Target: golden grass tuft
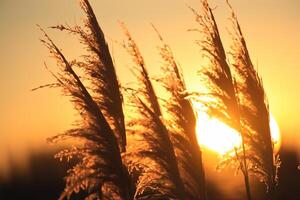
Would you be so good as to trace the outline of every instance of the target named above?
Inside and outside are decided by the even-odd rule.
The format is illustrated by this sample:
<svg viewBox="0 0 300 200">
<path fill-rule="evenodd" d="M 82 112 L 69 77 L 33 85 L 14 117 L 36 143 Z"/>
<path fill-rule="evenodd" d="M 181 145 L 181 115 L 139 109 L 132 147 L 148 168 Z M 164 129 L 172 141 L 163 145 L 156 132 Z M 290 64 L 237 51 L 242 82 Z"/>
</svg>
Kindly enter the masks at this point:
<svg viewBox="0 0 300 200">
<path fill-rule="evenodd" d="M 165 120 L 167 125 L 174 148 L 181 178 L 185 188 L 186 199 L 192 200 L 197 199 L 206 200 L 206 187 L 203 163 L 202 162 L 202 155 L 196 136 L 196 117 L 190 100 L 186 98 L 186 90 L 187 90 L 183 76 L 176 62 L 172 52 L 170 46 L 165 43 L 162 37 L 155 27 L 153 27 L 157 34 L 161 44 L 158 48 L 162 59 L 164 61 L 161 70 L 165 76 L 158 78 L 158 82 L 163 86 L 170 96 L 166 101 L 165 106 L 169 117 Z"/>
<path fill-rule="evenodd" d="M 126 162 L 135 185 L 135 192 L 134 199 L 185 199 L 184 194 L 183 185 L 180 177 L 174 150 L 169 135 L 169 133 L 162 119 L 162 114 L 159 103 L 152 84 L 143 58 L 137 46 L 129 32 L 123 23 L 121 23 L 122 28 L 127 39 L 123 46 L 131 56 L 135 64 L 133 71 L 137 79 L 137 88 L 131 89 L 129 98 L 134 108 L 136 116 L 128 122 L 128 128 L 128 142 L 128 149 L 125 155 L 125 160 Z"/>
<path fill-rule="evenodd" d="M 231 22 L 232 20 L 233 32 L 232 37 L 233 43 L 230 54 L 233 61 L 232 66 L 236 75 L 237 85 L 237 89 L 240 105 L 241 120 L 243 128 L 245 130 L 245 142 L 247 146 L 247 158 L 249 163 L 248 168 L 249 172 L 257 176 L 260 180 L 266 184 L 268 192 L 272 195 L 274 192 L 277 181 L 277 170 L 280 164 L 279 157 L 276 156 L 274 150 L 274 145 L 271 138 L 270 121 L 270 116 L 268 103 L 261 78 L 255 70 L 250 58 L 246 43 L 236 16 L 232 10 Z M 227 0 L 228 6 L 232 9 Z"/>
</svg>

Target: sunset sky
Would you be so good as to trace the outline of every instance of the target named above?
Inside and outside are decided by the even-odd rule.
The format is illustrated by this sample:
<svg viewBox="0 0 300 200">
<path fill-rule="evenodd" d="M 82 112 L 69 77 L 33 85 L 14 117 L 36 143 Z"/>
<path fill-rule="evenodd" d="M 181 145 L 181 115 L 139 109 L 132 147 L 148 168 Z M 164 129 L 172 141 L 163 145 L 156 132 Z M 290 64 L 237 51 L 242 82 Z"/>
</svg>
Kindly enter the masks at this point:
<svg viewBox="0 0 300 200">
<path fill-rule="evenodd" d="M 24 161 L 28 152 L 41 148 L 47 149 L 45 138 L 64 131 L 70 127 L 76 116 L 68 99 L 60 95 L 59 90 L 47 89 L 31 92 L 30 89 L 54 81 L 43 66 L 44 61 L 55 71 L 55 62 L 50 58 L 47 50 L 38 40 L 43 36 L 36 26 L 38 24 L 45 28 L 49 26 L 66 23 L 70 25 L 81 24 L 82 13 L 76 0 L 0 0 L 0 7 L 0 82 L 0 166 L 8 169 L 7 162 L 13 154 L 17 162 Z M 283 144 L 298 150 L 300 156 L 300 91 L 300 4 L 300 0 L 254 0 L 250 1 L 230 0 L 232 5 L 239 19 L 254 64 L 262 77 L 269 101 L 271 111 L 278 123 L 283 137 Z M 142 0 L 91 0 L 94 10 L 110 44 L 115 60 L 118 74 L 122 83 L 130 82 L 131 77 L 129 68 L 132 64 L 127 54 L 115 41 L 121 42 L 124 38 L 118 24 L 118 20 L 124 21 L 138 44 L 146 60 L 151 75 L 159 75 L 160 59 L 156 47 L 159 43 L 150 23 L 155 24 L 171 47 L 184 72 L 188 87 L 192 90 L 197 90 L 198 81 L 196 72 L 203 63 L 198 48 L 193 41 L 197 39 L 197 34 L 186 31 L 196 26 L 193 15 L 187 7 L 189 5 L 197 9 L 199 8 L 199 0 L 154 0 L 150 1 Z M 83 53 L 82 47 L 75 38 L 67 34 L 46 29 L 49 34 L 70 60 Z M 230 42 L 226 28 L 231 28 L 228 18 L 230 13 L 223 0 L 214 0 L 210 3 L 214 10 L 224 43 L 228 51 Z"/>
</svg>

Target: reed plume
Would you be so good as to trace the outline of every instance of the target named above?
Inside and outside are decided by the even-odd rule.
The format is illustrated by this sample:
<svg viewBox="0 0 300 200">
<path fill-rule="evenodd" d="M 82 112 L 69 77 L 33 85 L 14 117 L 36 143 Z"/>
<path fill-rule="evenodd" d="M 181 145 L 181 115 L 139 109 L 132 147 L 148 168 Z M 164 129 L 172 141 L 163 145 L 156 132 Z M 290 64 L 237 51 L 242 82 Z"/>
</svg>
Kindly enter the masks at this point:
<svg viewBox="0 0 300 200">
<path fill-rule="evenodd" d="M 130 174 L 134 177 L 134 181 L 136 189 L 134 199 L 185 199 L 184 197 L 183 186 L 180 177 L 173 147 L 169 137 L 169 133 L 162 120 L 162 114 L 159 103 L 152 84 L 143 58 L 136 44 L 125 26 L 121 22 L 121 25 L 124 31 L 127 41 L 124 45 L 124 47 L 132 57 L 135 64 L 133 71 L 138 81 L 138 87 L 131 90 L 130 101 L 134 107 L 133 106 L 135 115 L 128 123 L 128 146 L 125 158 Z"/>
<path fill-rule="evenodd" d="M 202 162 L 202 156 L 196 135 L 196 119 L 192 104 L 191 104 L 190 100 L 186 99 L 186 90 L 187 90 L 183 76 L 174 57 L 171 49 L 169 45 L 165 43 L 162 37 L 155 27 L 153 26 L 154 30 L 156 31 L 161 44 L 159 48 L 159 52 L 164 62 L 161 68 L 164 76 L 158 80 L 170 95 L 165 106 L 169 116 L 167 123 L 167 125 L 174 148 L 178 164 L 180 174 L 185 190 L 186 199 L 193 200 L 199 199 L 204 200 L 206 199 L 206 187 L 204 174 L 204 170 Z"/>
<path fill-rule="evenodd" d="M 237 129 L 239 128 L 238 105 L 235 94 L 235 84 L 234 84 L 229 66 L 226 60 L 226 55 L 223 46 L 215 19 L 211 9 L 208 4 L 206 0 L 201 0 L 203 10 L 203 14 L 199 14 L 197 11 L 192 8 L 190 8 L 195 15 L 196 18 L 196 22 L 200 25 L 201 29 L 190 29 L 190 30 L 199 32 L 203 36 L 202 40 L 197 41 L 197 43 L 201 48 L 203 55 L 208 58 L 210 68 L 206 68 L 198 72 L 204 83 L 208 86 L 211 93 L 205 94 L 205 98 L 201 99 L 201 94 L 199 97 L 201 102 L 209 107 L 208 112 L 209 115 L 218 117 L 231 126 Z"/>
<path fill-rule="evenodd" d="M 240 105 L 241 120 L 243 128 L 246 130 L 244 134 L 245 142 L 247 145 L 247 150 L 248 168 L 249 172 L 257 176 L 260 180 L 266 184 L 270 195 L 274 192 L 277 181 L 277 170 L 280 164 L 279 158 L 274 155 L 274 145 L 271 138 L 270 123 L 270 116 L 268 103 L 261 78 L 255 70 L 250 58 L 246 43 L 236 16 L 232 9 L 231 5 L 227 2 L 228 5 L 231 9 L 232 13 L 231 18 L 233 29 L 232 39 L 233 43 L 230 54 L 233 59 L 232 67 L 236 73 L 237 89 Z"/>
<path fill-rule="evenodd" d="M 124 151 L 126 143 L 124 120 L 122 105 L 122 98 L 113 63 L 104 36 L 91 7 L 87 0 L 83 0 L 79 2 L 87 17 L 84 27 L 79 26 L 71 27 L 63 25 L 52 27 L 61 30 L 65 30 L 80 36 L 82 42 L 87 48 L 87 55 L 83 55 L 84 61 L 68 61 L 61 51 L 44 31 L 45 39 L 42 41 L 57 61 L 60 70 L 57 74 L 51 73 L 56 79 L 58 83 L 47 86 L 58 86 L 62 89 L 64 96 L 70 96 L 75 108 L 80 114 L 81 120 L 76 123 L 76 128 L 69 130 L 62 134 L 49 138 L 50 143 L 72 138 L 82 141 L 79 145 L 70 149 L 65 149 L 58 153 L 55 157 L 61 160 L 65 158 L 68 160 L 75 158 L 79 161 L 67 172 L 65 190 L 61 195 L 60 199 L 70 198 L 72 194 L 84 190 L 86 195 L 86 199 L 115 199 L 124 200 L 129 199 L 129 184 L 128 173 L 122 162 L 120 151 Z M 73 68 L 78 67 L 84 70 L 84 77 L 79 77 Z M 89 90 L 82 81 L 82 78 L 90 80 Z"/>
<path fill-rule="evenodd" d="M 86 15 L 86 19 L 84 22 L 84 26 L 77 26 L 73 27 L 61 25 L 52 27 L 53 28 L 61 30 L 65 30 L 80 37 L 80 41 L 86 47 L 88 54 L 83 56 L 85 61 L 81 62 L 77 62 L 77 65 L 85 71 L 86 78 L 92 83 L 89 86 L 93 94 L 93 98 L 100 108 L 118 140 L 121 152 L 125 152 L 126 143 L 126 139 L 123 110 L 122 108 L 123 98 L 119 88 L 120 88 L 116 74 L 115 68 L 102 30 L 88 0 L 81 0 L 80 3 L 82 9 Z"/>
<path fill-rule="evenodd" d="M 211 93 L 199 97 L 198 100 L 207 107 L 207 113 L 210 115 L 218 118 L 238 131 L 241 135 L 242 141 L 241 150 L 235 149 L 235 158 L 230 158 L 230 160 L 235 160 L 239 163 L 239 167 L 243 173 L 247 196 L 248 200 L 251 200 L 251 194 L 249 180 L 248 170 L 245 147 L 245 135 L 240 122 L 239 103 L 236 93 L 236 83 L 232 76 L 230 68 L 226 60 L 226 55 L 212 10 L 209 6 L 206 0 L 201 0 L 202 8 L 202 13 L 200 14 L 194 9 L 190 8 L 195 15 L 197 24 L 198 23 L 202 29 L 192 29 L 195 31 L 199 32 L 203 35 L 203 39 L 197 42 L 204 54 L 208 58 L 209 66 L 210 67 L 198 72 L 209 89 Z"/>
<path fill-rule="evenodd" d="M 86 199 L 111 199 L 112 196 L 115 199 L 127 199 L 127 186 L 128 178 L 123 166 L 117 140 L 113 132 L 99 107 L 82 82 L 79 77 L 73 69 L 77 62 L 74 61 L 68 61 L 59 48 L 54 43 L 44 31 L 45 39 L 42 41 L 56 60 L 61 72 L 56 74 L 52 73 L 57 81 L 57 85 L 62 89 L 63 95 L 70 96 L 75 108 L 80 114 L 81 120 L 76 123 L 77 127 L 49 139 L 50 143 L 72 138 L 81 140 L 82 145 L 69 149 L 63 150 L 55 156 L 61 160 L 65 158 L 68 160 L 74 158 L 78 158 L 78 163 L 69 170 L 66 179 L 66 188 L 59 199 L 70 198 L 73 193 L 77 193 L 82 189 L 87 192 Z"/>
</svg>

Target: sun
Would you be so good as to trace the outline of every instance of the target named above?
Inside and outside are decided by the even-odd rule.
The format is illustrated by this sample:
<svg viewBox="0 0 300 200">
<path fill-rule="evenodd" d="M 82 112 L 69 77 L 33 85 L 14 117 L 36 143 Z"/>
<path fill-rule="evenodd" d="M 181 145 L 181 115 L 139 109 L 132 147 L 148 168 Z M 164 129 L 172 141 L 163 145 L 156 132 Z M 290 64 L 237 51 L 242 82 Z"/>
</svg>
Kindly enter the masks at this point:
<svg viewBox="0 0 300 200">
<path fill-rule="evenodd" d="M 239 133 L 238 132 L 219 120 L 218 119 L 209 117 L 205 112 L 199 112 L 198 115 L 197 125 L 196 128 L 197 138 L 200 145 L 222 155 L 234 149 L 234 147 L 239 147 L 242 141 Z M 279 149 L 281 140 L 279 128 L 277 123 L 272 114 L 271 113 L 270 122 L 271 134 L 273 142 L 274 142 L 275 146 L 274 148 L 276 153 Z"/>
</svg>

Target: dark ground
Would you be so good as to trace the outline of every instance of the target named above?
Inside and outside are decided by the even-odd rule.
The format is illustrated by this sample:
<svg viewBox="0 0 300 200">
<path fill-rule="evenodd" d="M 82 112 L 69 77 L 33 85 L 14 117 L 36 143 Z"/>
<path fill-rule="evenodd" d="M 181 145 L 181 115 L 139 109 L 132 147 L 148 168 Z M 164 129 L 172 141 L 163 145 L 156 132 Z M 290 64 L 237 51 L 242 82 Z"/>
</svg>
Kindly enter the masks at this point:
<svg viewBox="0 0 300 200">
<path fill-rule="evenodd" d="M 64 187 L 64 182 L 63 178 L 66 170 L 70 164 L 62 163 L 54 159 L 53 158 L 53 152 L 47 152 L 49 153 L 33 154 L 31 155 L 30 160 L 29 172 L 25 175 L 13 169 L 11 171 L 15 173 L 11 175 L 11 179 L 6 181 L 0 181 L 0 200 L 19 200 L 23 199 L 30 200 L 54 200 L 58 198 Z M 286 150 L 282 149 L 280 153 L 282 164 L 280 169 L 279 182 L 276 195 L 278 200 L 300 200 L 300 170 L 296 170 L 299 163 L 296 152 Z M 213 185 L 208 180 L 208 192 L 209 200 L 225 200 L 222 196 L 221 192 Z M 261 195 L 254 200 L 264 199 L 263 198 L 264 191 L 254 188 L 254 191 Z M 81 199 L 79 195 L 73 198 L 76 199 Z"/>
</svg>

